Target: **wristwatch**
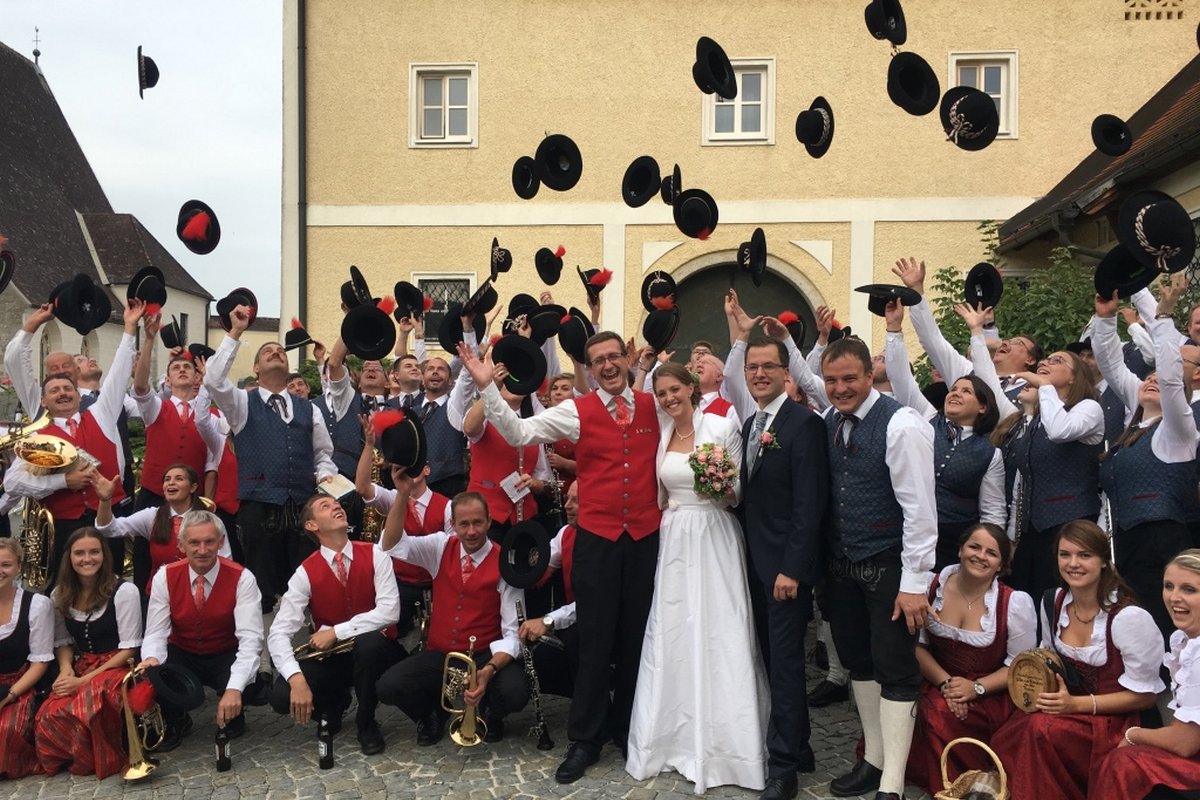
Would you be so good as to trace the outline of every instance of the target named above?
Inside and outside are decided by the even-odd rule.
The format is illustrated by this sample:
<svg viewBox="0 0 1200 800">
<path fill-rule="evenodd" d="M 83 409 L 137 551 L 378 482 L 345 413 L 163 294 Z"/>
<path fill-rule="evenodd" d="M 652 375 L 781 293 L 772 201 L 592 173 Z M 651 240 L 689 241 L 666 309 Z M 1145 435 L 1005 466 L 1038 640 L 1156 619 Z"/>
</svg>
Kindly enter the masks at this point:
<svg viewBox="0 0 1200 800">
<path fill-rule="evenodd" d="M 553 618 L 549 615 L 547 615 L 542 618 L 542 622 L 545 627 L 549 630 L 554 630 L 554 623 Z"/>
<path fill-rule="evenodd" d="M 974 684 L 974 691 L 976 696 L 980 697 L 984 696 L 985 692 L 985 688 L 980 682 L 976 681 Z"/>
</svg>

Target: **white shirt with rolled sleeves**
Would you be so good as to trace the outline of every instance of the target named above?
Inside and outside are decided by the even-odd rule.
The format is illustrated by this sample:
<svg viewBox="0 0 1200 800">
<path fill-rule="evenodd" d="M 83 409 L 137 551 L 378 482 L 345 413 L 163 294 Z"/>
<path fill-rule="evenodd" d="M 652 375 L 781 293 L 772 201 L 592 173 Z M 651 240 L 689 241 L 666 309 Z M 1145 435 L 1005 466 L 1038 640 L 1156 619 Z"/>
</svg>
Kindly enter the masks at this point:
<svg viewBox="0 0 1200 800">
<path fill-rule="evenodd" d="M 292 638 L 303 624 L 312 595 L 312 589 L 307 572 L 302 563 L 292 575 L 267 637 L 268 648 L 277 673 L 286 680 L 301 670 L 293 652 Z M 348 620 L 332 627 L 337 640 L 341 641 L 363 633 L 380 630 L 399 621 L 400 606 L 398 589 L 390 559 L 376 547 L 372 552 L 376 607 L 355 615 Z M 335 551 L 323 545 L 318 551 L 332 571 Z M 342 551 L 349 571 L 353 562 L 353 543 L 348 540 Z"/>
<path fill-rule="evenodd" d="M 143 631 L 140 592 L 131 582 L 121 581 L 110 601 L 114 605 L 118 632 L 118 640 L 117 649 L 133 649 L 141 646 Z M 78 650 L 77 644 L 68 631 L 62 614 L 55 609 L 55 648 L 72 644 Z M 96 621 L 106 613 L 108 607 L 108 602 L 92 612 L 79 611 L 73 607 L 67 610 L 72 619 L 78 622 Z"/>
<path fill-rule="evenodd" d="M 29 628 L 28 651 L 27 661 L 32 663 L 43 662 L 50 662 L 54 660 L 55 614 L 50 598 L 41 594 L 34 594 L 31 601 L 28 620 Z M 18 586 L 15 590 L 11 615 L 9 621 L 0 625 L 0 643 L 12 635 L 18 623 L 25 590 Z"/>
<path fill-rule="evenodd" d="M 886 449 L 885 460 L 891 476 L 891 488 L 903 512 L 900 592 L 926 594 L 933 575 L 937 530 L 933 443 L 933 429 L 915 410 L 903 406 L 890 418 L 886 431 Z M 872 389 L 866 399 L 853 413 L 861 420 L 868 414 L 880 397 L 878 390 Z M 837 413 L 832 406 L 824 415 Z"/>
<path fill-rule="evenodd" d="M 403 536 L 388 555 L 426 569 L 436 582 L 442 557 L 452 535 L 442 532 L 419 537 Z M 490 644 L 491 654 L 506 653 L 515 660 L 521 657 L 516 614 L 516 602 L 524 599 L 524 592 L 511 586 L 501 577 L 495 588 L 500 595 L 501 638 Z M 483 546 L 469 556 L 477 568 L 496 545 L 487 539 Z"/>
<path fill-rule="evenodd" d="M 551 619 L 555 632 L 572 626 L 576 621 L 576 605 L 574 601 L 554 609 L 547 616 Z M 564 532 L 568 526 L 563 526 L 550 542 L 550 556 L 548 564 L 549 570 L 562 569 L 562 552 Z"/>
<path fill-rule="evenodd" d="M 1118 609 L 1112 621 L 1113 644 L 1119 650 L 1124 670 L 1117 682 L 1125 689 L 1142 694 L 1157 694 L 1167 688 L 1159 676 L 1165 651 L 1161 634 L 1149 612 L 1137 605 L 1129 604 Z M 1068 589 L 1063 600 L 1061 609 L 1053 629 L 1049 624 L 1044 603 L 1040 598 L 1037 603 L 1042 633 L 1041 647 L 1054 649 L 1061 655 L 1094 667 L 1104 666 L 1107 662 L 1107 633 L 1110 614 L 1101 608 L 1094 618 L 1089 644 L 1079 647 L 1066 644 L 1057 634 L 1071 623 L 1070 612 L 1073 596 Z M 1116 602 L 1116 594 L 1110 595 L 1110 602 Z"/>
<path fill-rule="evenodd" d="M 248 422 L 248 403 L 247 392 L 236 387 L 228 378 L 229 370 L 241 344 L 240 340 L 226 336 L 208 362 L 204 382 L 217 406 L 224 415 L 233 434 L 240 433 Z M 314 408 L 312 429 L 313 465 L 318 481 L 335 475 L 339 472 L 332 459 L 333 447 L 331 438 L 322 415 Z M 283 390 L 281 394 L 285 406 L 284 419 L 289 422 L 293 416 L 292 396 Z M 259 386 L 257 390 L 265 404 L 273 393 Z"/>
<path fill-rule="evenodd" d="M 248 569 L 243 569 L 236 587 L 236 603 L 234 609 L 235 634 L 238 642 L 237 652 L 226 688 L 241 691 L 254 679 L 257 673 L 263 644 L 263 620 L 261 610 L 261 594 L 254 576 Z M 141 650 L 141 659 L 156 658 L 161 664 L 168 661 L 168 640 L 172 630 L 169 590 L 166 581 L 166 570 L 159 570 L 152 579 L 145 634 Z M 218 561 L 204 577 L 205 597 L 210 597 L 222 565 Z M 199 575 L 189 564 L 188 571 L 188 585 L 192 586 Z M 183 601 L 194 602 L 190 593 Z"/>
</svg>

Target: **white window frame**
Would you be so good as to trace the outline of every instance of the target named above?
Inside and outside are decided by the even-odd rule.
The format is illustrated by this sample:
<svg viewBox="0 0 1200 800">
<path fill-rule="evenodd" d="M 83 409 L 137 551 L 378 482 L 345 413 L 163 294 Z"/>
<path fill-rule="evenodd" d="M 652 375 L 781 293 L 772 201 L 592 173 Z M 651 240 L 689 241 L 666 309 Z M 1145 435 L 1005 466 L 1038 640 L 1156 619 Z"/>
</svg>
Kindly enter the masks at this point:
<svg viewBox="0 0 1200 800">
<path fill-rule="evenodd" d="M 774 145 L 775 138 L 775 57 L 760 57 L 756 58 L 730 58 L 735 74 L 748 71 L 762 71 L 764 75 L 762 91 L 762 119 L 763 131 L 755 133 L 716 133 L 715 128 L 716 106 L 717 102 L 715 94 L 702 95 L 702 146 L 713 146 Z M 739 81 L 739 98 L 735 100 L 735 119 L 740 125 L 741 91 Z"/>
<path fill-rule="evenodd" d="M 999 51 L 975 51 L 955 52 L 949 53 L 949 79 L 947 85 L 951 87 L 960 85 L 958 74 L 959 66 L 998 64 L 1003 67 L 1002 74 L 1000 129 L 996 139 L 1019 139 L 1019 59 L 1017 50 L 1001 50 Z"/>
<path fill-rule="evenodd" d="M 409 147 L 422 149 L 475 148 L 479 147 L 478 124 L 478 64 L 474 62 L 458 62 L 454 63 L 410 63 L 409 86 Z M 422 79 L 434 76 L 468 77 L 467 116 L 468 133 L 464 136 L 450 136 L 448 132 L 449 118 L 444 116 L 446 136 L 437 139 L 421 137 L 423 115 L 423 92 Z M 443 98 L 448 105 L 449 98 L 447 86 Z"/>
</svg>

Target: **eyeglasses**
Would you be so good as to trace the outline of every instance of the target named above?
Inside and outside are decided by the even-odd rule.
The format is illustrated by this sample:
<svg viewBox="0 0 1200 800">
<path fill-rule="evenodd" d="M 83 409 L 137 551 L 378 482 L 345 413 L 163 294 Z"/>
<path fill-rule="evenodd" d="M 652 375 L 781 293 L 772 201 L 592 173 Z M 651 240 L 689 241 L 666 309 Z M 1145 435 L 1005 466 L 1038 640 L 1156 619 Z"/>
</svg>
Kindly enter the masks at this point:
<svg viewBox="0 0 1200 800">
<path fill-rule="evenodd" d="M 595 357 L 589 362 L 589 366 L 594 367 L 601 367 L 610 364 L 621 364 L 626 358 L 626 354 L 614 353 L 616 354 L 604 355 Z"/>
<path fill-rule="evenodd" d="M 784 365 L 777 363 L 768 363 L 759 364 L 746 364 L 743 371 L 747 374 L 754 374 L 760 371 L 767 373 L 771 373 L 783 369 Z"/>
<path fill-rule="evenodd" d="M 1065 357 L 1058 355 L 1053 355 L 1042 360 L 1041 363 L 1050 366 L 1056 366 L 1069 364 L 1069 360 Z"/>
</svg>

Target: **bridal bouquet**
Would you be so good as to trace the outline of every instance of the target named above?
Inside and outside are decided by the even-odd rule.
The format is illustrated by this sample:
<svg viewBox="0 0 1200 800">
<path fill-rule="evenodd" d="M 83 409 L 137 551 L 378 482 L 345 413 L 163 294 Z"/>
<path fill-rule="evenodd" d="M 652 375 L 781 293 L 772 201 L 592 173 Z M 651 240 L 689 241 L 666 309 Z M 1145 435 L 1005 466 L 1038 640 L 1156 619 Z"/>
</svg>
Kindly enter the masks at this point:
<svg viewBox="0 0 1200 800">
<path fill-rule="evenodd" d="M 733 495 L 738 473 L 738 469 L 726 448 L 713 443 L 705 443 L 694 449 L 689 458 L 689 463 L 694 475 L 694 490 L 697 494 L 717 500 L 722 500 Z"/>
</svg>

